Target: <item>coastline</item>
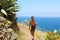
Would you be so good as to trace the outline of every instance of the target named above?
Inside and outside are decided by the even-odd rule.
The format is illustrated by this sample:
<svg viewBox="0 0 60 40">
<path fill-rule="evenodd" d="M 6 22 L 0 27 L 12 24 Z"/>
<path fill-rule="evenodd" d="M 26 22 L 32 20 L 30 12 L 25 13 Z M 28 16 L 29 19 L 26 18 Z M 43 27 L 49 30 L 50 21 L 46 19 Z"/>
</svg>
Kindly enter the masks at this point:
<svg viewBox="0 0 60 40">
<path fill-rule="evenodd" d="M 42 32 L 41 30 L 36 29 L 35 32 L 34 36 L 34 40 L 60 40 L 60 34 L 55 30 L 54 32 L 50 32 L 48 29 L 46 32 Z M 33 38 L 31 34 L 28 26 L 24 24 L 20 23 L 18 23 L 19 28 L 20 28 L 18 40 L 32 40 L 32 38 Z"/>
</svg>

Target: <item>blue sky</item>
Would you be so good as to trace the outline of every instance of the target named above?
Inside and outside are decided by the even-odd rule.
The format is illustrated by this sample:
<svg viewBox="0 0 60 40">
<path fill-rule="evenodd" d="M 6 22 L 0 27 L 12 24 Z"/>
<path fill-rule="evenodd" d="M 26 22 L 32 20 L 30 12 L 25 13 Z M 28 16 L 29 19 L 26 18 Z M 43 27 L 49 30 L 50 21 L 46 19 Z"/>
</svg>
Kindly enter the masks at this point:
<svg viewBox="0 0 60 40">
<path fill-rule="evenodd" d="M 34 16 L 47 17 L 60 17 L 60 0 L 18 0 L 18 4 L 21 8 L 19 12 L 17 12 L 17 16 L 19 17 L 20 16 Z"/>
</svg>

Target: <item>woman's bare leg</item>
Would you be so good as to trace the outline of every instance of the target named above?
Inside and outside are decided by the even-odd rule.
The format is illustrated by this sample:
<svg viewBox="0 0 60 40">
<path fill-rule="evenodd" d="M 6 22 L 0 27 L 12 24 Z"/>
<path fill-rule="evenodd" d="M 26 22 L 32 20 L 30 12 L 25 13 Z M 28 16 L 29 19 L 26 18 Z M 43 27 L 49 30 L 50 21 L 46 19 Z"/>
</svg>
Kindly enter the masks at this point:
<svg viewBox="0 0 60 40">
<path fill-rule="evenodd" d="M 34 39 L 34 31 L 31 31 L 31 33 Z"/>
</svg>

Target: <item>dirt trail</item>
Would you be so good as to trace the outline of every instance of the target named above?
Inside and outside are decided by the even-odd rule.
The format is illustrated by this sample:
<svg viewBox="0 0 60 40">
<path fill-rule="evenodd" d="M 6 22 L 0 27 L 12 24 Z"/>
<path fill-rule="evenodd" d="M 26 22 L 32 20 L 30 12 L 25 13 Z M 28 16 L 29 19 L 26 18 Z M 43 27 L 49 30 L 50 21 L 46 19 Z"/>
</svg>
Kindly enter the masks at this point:
<svg viewBox="0 0 60 40">
<path fill-rule="evenodd" d="M 17 24 L 20 26 L 20 31 L 24 34 L 22 35 L 23 39 L 21 40 L 32 40 L 33 37 L 32 36 L 28 27 L 29 26 L 27 26 L 23 24 L 19 24 L 21 23 Z M 46 34 L 38 30 L 37 31 L 36 29 L 35 34 L 34 40 L 45 40 L 45 36 Z"/>
</svg>

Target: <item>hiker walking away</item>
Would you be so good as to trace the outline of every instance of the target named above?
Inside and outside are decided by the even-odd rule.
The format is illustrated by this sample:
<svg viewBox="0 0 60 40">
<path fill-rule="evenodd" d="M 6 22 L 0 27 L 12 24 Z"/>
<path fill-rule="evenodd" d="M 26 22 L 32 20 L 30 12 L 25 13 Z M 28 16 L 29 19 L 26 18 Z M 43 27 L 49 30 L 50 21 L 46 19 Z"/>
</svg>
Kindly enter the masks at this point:
<svg viewBox="0 0 60 40">
<path fill-rule="evenodd" d="M 31 31 L 31 33 L 33 37 L 34 40 L 34 34 L 36 27 L 36 21 L 34 20 L 34 16 L 32 16 L 29 24 L 29 28 Z M 31 29 L 30 28 L 31 26 Z"/>
</svg>

